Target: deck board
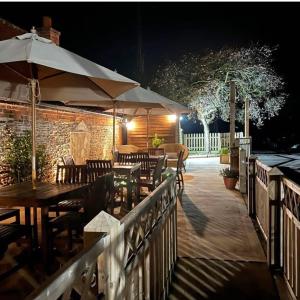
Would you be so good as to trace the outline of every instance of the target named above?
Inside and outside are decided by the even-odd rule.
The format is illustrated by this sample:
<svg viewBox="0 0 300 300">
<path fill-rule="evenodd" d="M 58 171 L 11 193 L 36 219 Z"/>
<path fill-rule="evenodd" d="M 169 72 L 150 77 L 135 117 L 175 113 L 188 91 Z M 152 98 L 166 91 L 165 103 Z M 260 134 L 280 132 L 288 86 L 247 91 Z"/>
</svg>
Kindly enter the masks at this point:
<svg viewBox="0 0 300 300">
<path fill-rule="evenodd" d="M 223 166 L 219 165 L 216 158 L 203 158 L 201 159 L 190 159 L 187 164 L 187 172 L 185 175 L 185 187 L 181 199 L 178 204 L 178 251 L 179 257 L 186 257 L 216 259 L 222 259 L 238 261 L 248 261 L 265 262 L 266 260 L 264 253 L 251 220 L 247 215 L 247 210 L 244 201 L 238 191 L 230 191 L 225 189 L 222 178 L 219 174 L 219 169 Z"/>
<path fill-rule="evenodd" d="M 200 159 L 189 159 L 187 163 L 187 172 L 185 176 L 185 187 L 177 207 L 178 213 L 177 221 L 178 235 L 178 257 L 168 298 L 172 300 L 199 299 L 275 299 L 279 299 L 273 279 L 268 269 L 264 253 L 251 220 L 248 216 L 245 204 L 238 191 L 230 191 L 225 189 L 222 178 L 218 174 L 221 167 L 216 158 L 202 158 Z"/>
</svg>

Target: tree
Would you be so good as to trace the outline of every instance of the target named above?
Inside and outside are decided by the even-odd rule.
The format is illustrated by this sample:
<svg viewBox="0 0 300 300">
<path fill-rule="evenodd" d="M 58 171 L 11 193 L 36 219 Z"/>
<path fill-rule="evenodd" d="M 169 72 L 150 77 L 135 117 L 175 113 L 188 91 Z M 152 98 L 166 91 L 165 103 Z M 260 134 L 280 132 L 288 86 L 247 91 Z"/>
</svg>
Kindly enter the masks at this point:
<svg viewBox="0 0 300 300">
<path fill-rule="evenodd" d="M 205 142 L 206 151 L 210 152 L 209 137 L 209 124 L 218 118 L 228 121 L 229 117 L 229 83 L 231 80 L 235 81 L 237 92 L 236 104 L 237 108 L 237 120 L 243 123 L 243 111 L 245 99 L 249 99 L 249 112 L 251 121 L 258 127 L 262 126 L 265 120 L 276 116 L 284 105 L 287 95 L 284 91 L 284 81 L 274 68 L 274 54 L 278 48 L 274 47 L 253 45 L 247 48 L 225 48 L 218 51 L 210 51 L 204 55 L 184 55 L 177 61 L 170 62 L 163 66 L 159 67 L 152 82 L 153 88 L 158 90 L 162 94 L 173 100 L 189 105 L 193 110 L 191 118 L 199 119 L 204 126 Z"/>
</svg>

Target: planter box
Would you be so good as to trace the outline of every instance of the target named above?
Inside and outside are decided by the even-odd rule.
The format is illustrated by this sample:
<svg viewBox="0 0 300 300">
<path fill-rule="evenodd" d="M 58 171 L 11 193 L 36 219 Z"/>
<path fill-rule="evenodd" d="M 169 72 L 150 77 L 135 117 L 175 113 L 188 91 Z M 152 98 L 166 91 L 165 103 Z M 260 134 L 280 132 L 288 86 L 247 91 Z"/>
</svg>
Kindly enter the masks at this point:
<svg viewBox="0 0 300 300">
<path fill-rule="evenodd" d="M 228 154 L 220 154 L 220 164 L 230 164 L 230 155 Z"/>
</svg>

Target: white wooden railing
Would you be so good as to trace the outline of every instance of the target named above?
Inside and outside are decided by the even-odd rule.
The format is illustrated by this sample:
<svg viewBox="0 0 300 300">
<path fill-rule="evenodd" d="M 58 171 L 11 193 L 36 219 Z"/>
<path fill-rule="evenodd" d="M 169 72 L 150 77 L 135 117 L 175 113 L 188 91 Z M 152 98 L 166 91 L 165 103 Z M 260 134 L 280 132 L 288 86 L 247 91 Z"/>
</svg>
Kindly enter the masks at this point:
<svg viewBox="0 0 300 300">
<path fill-rule="evenodd" d="M 283 178 L 282 182 L 284 193 L 283 206 L 282 210 L 283 214 L 283 247 L 282 251 L 283 257 L 283 270 L 285 279 L 291 292 L 296 299 L 300 299 L 300 186 L 296 184 L 287 178 Z"/>
<path fill-rule="evenodd" d="M 177 229 L 176 192 L 176 175 L 172 172 L 162 184 L 121 220 L 117 219 L 103 211 L 92 220 L 84 229 L 85 249 L 62 268 L 37 290 L 26 299 L 57 299 L 62 296 L 62 299 L 69 299 L 73 289 L 80 295 L 80 299 L 99 299 L 100 295 L 108 299 L 166 299 L 177 255 Z"/>
<path fill-rule="evenodd" d="M 293 299 L 300 299 L 300 186 L 291 180 L 285 177 L 281 171 L 276 167 L 269 167 L 253 157 L 249 159 L 248 177 L 248 202 L 249 214 L 257 220 L 261 231 L 266 241 L 267 249 L 267 262 L 272 269 L 282 272 Z"/>
<path fill-rule="evenodd" d="M 187 146 L 190 151 L 205 151 L 204 137 L 204 133 L 192 133 L 190 134 L 184 134 L 183 139 L 183 143 Z M 210 133 L 210 147 L 211 151 L 218 151 L 222 148 L 224 147 L 229 148 L 230 142 L 230 133 Z M 236 132 L 235 134 L 235 138 L 242 138 L 243 136 L 243 132 Z"/>
</svg>

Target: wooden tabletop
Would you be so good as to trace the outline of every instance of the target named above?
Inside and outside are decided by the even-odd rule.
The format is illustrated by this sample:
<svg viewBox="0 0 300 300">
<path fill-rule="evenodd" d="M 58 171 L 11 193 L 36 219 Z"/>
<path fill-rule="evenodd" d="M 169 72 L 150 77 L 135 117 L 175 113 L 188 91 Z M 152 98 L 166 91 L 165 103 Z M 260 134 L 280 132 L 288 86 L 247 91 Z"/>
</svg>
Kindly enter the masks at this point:
<svg viewBox="0 0 300 300">
<path fill-rule="evenodd" d="M 34 206 L 38 207 L 52 205 L 50 204 L 55 203 L 56 198 L 70 192 L 75 191 L 87 186 L 87 184 L 61 184 L 41 183 L 37 183 L 36 191 L 32 189 L 32 182 L 23 182 L 25 183 L 16 184 L 4 187 L 0 189 L 0 206 L 13 206 L 34 207 Z"/>
<path fill-rule="evenodd" d="M 126 164 L 114 163 L 112 169 L 115 170 L 127 170 L 131 172 L 132 172 L 138 169 L 138 167 L 139 169 L 141 165 L 140 163 Z"/>
</svg>

